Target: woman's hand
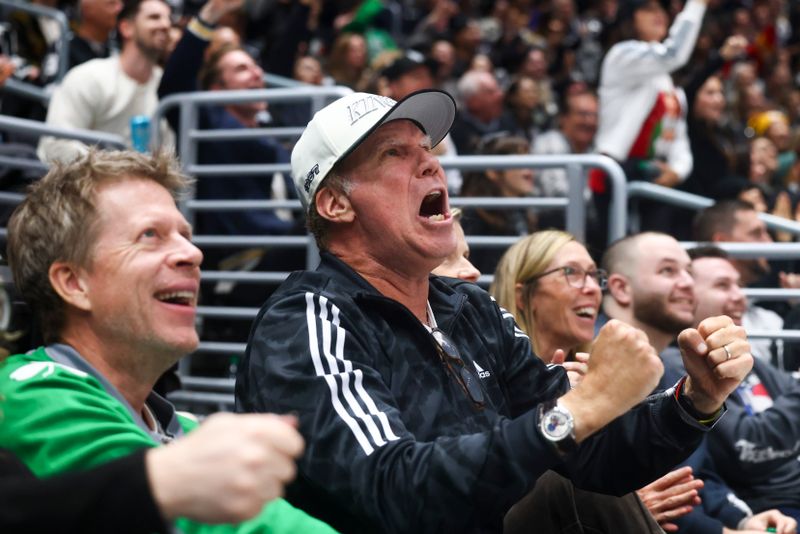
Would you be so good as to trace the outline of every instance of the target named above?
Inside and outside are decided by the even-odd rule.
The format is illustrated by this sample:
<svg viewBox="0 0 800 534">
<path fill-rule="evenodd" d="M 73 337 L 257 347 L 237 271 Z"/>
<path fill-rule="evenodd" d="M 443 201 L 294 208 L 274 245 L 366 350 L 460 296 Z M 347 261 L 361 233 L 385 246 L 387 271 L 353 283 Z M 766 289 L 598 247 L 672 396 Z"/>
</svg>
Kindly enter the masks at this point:
<svg viewBox="0 0 800 534">
<path fill-rule="evenodd" d="M 651 514 L 663 529 L 668 532 L 676 532 L 679 528 L 671 521 L 689 513 L 695 505 L 701 504 L 698 492 L 703 486 L 703 481 L 694 478 L 691 467 L 686 466 L 675 470 L 637 491 L 638 495 Z"/>
</svg>

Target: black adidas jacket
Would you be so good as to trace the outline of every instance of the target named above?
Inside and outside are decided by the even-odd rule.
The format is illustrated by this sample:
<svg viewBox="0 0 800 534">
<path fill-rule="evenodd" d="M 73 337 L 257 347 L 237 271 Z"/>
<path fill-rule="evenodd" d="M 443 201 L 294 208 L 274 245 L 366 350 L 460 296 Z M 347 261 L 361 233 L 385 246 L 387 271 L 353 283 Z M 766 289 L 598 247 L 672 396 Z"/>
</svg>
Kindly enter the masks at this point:
<svg viewBox="0 0 800 534">
<path fill-rule="evenodd" d="M 439 327 L 453 339 L 467 365 L 479 370 L 487 407 L 478 410 L 439 360 L 432 336 L 407 308 L 381 294 L 339 259 L 323 252 L 321 265 L 314 271 L 293 273 L 268 301 L 258 314 L 236 382 L 237 411 L 296 413 L 307 444 L 296 481 L 286 493 L 292 503 L 344 532 L 501 532 L 504 512 L 531 489 L 542 472 L 555 468 L 583 488 L 621 495 L 646 484 L 684 459 L 698 445 L 703 432 L 668 394 L 651 398 L 585 442 L 564 461 L 535 428 L 537 404 L 564 394 L 569 385 L 562 367 L 548 367 L 532 355 L 530 341 L 515 325 L 512 317 L 475 284 L 431 276 L 429 300 Z"/>
</svg>

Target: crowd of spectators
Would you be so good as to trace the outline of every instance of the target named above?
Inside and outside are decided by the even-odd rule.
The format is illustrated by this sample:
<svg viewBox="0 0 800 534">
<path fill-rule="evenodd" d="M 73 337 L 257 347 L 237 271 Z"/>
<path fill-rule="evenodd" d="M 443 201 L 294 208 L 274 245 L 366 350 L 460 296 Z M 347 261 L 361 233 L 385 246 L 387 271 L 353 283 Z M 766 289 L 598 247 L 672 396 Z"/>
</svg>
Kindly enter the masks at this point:
<svg viewBox="0 0 800 534">
<path fill-rule="evenodd" d="M 800 29 L 800 3 L 784 0 L 587 0 L 429 1 L 209 0 L 205 3 L 164 0 L 30 0 L 39 5 L 63 10 L 72 22 L 68 51 L 59 50 L 60 27 L 47 17 L 9 9 L 0 34 L 0 84 L 8 77 L 53 92 L 48 106 L 11 92 L 0 93 L 2 114 L 119 135 L 132 144 L 131 118 L 152 114 L 160 99 L 179 93 L 265 88 L 265 72 L 313 86 L 339 85 L 400 100 L 419 89 L 436 88 L 448 91 L 459 102 L 452 129 L 434 150 L 437 155 L 606 154 L 621 164 L 627 177 L 708 197 L 717 203 L 699 214 L 657 203 L 639 202 L 641 228 L 656 232 L 616 244 L 597 267 L 606 245 L 610 186 L 603 172 L 588 171 L 583 197 L 589 221 L 586 245 L 562 232 L 536 232 L 565 224 L 562 211 L 529 208 L 501 209 L 468 208 L 460 215 L 459 246 L 441 268 L 474 283 L 481 272 L 496 275 L 491 292 L 531 339 L 531 348 L 544 362 L 564 365 L 579 384 L 601 316 L 602 294 L 605 315 L 646 331 L 651 346 L 669 365 L 659 389 L 672 387 L 685 371 L 673 345 L 681 329 L 699 326 L 708 316 L 725 314 L 748 330 L 793 328 L 800 320 L 800 309 L 788 303 L 746 301 L 738 287 L 800 289 L 797 264 L 763 259 L 732 260 L 719 251 L 692 261 L 675 241 L 772 243 L 797 240 L 790 232 L 769 232 L 757 213 L 769 213 L 800 222 Z M 583 511 L 596 509 L 628 519 L 640 531 L 680 528 L 679 532 L 738 532 L 786 523 L 784 514 L 798 518 L 796 491 L 797 475 L 783 459 L 796 455 L 798 422 L 790 413 L 799 388 L 791 372 L 800 370 L 800 350 L 793 343 L 751 341 L 756 368 L 735 394 L 726 420 L 689 461 L 705 490 L 685 467 L 653 483 L 668 488 L 684 485 L 675 514 L 695 513 L 676 521 L 649 485 L 618 499 L 577 493 Z M 564 169 L 448 170 L 447 185 L 451 197 L 566 197 L 570 186 Z M 305 126 L 312 117 L 310 105 L 251 103 L 201 106 L 200 129 Z M 304 233 L 303 214 L 256 210 L 200 214 L 195 222 L 199 233 L 222 235 L 285 235 Z M 297 176 L 276 173 L 258 177 L 202 176 L 195 192 L 199 199 L 295 199 Z M 288 163 L 292 143 L 266 137 L 202 142 L 197 156 L 200 164 Z M 205 268 L 215 270 L 289 270 L 303 266 L 304 258 L 281 249 L 220 247 L 206 252 Z M 229 282 L 203 288 L 205 303 L 258 307 L 267 295 Z M 41 161 L 66 162 L 88 151 L 82 143 L 45 137 L 38 144 Z M 468 247 L 463 234 L 521 237 L 512 249 Z M 540 504 L 574 488 L 552 471 L 536 486 Z M 161 143 L 171 146 L 182 133 L 179 112 L 173 111 L 162 126 Z M 242 339 L 242 331 L 208 321 L 206 335 Z M 58 61 L 67 61 L 70 71 L 58 80 Z M 789 421 L 776 431 L 776 418 Z M 752 460 L 762 449 L 769 458 Z M 715 467 L 712 456 L 727 459 Z"/>
<path fill-rule="evenodd" d="M 398 98 L 419 87 L 437 87 L 451 92 L 460 106 L 445 154 L 485 154 L 485 137 L 504 133 L 527 138 L 532 154 L 601 152 L 622 163 L 629 180 L 641 179 L 718 199 L 742 198 L 753 202 L 758 209 L 795 219 L 798 212 L 797 126 L 800 119 L 800 91 L 797 87 L 800 36 L 792 29 L 800 16 L 798 4 L 782 0 L 695 0 L 691 2 L 650 0 L 524 0 L 488 2 L 441 0 L 396 2 L 295 0 L 276 2 L 195 2 L 169 2 L 172 23 L 166 50 L 153 59 L 166 68 L 166 79 L 157 97 L 181 91 L 265 87 L 261 81 L 213 79 L 225 69 L 248 68 L 254 80 L 267 72 L 315 85 L 336 84 Z M 115 20 L 143 2 L 111 0 L 83 0 L 79 2 L 36 1 L 43 6 L 62 9 L 72 23 L 68 54 L 61 54 L 71 67 L 124 50 L 124 30 Z M 12 58 L 18 79 L 40 86 L 54 83 L 59 27 L 51 18 L 10 10 L 1 51 Z M 140 101 L 156 97 L 146 84 L 157 85 L 159 70 L 152 81 L 126 70 L 142 94 L 138 102 L 93 112 L 114 114 L 111 122 L 97 120 L 79 106 L 72 122 L 47 118 L 50 123 L 118 133 L 129 140 L 129 118 L 153 107 Z M 306 104 L 277 104 L 270 110 L 253 105 L 248 120 L 227 108 L 240 125 L 302 126 L 311 118 Z M 590 238 L 590 251 L 597 257 L 604 247 L 608 192 L 602 173 L 593 173 L 586 194 L 592 228 L 600 230 Z M 690 238 L 690 217 L 680 210 L 644 202 L 641 207 L 643 228 L 665 231 L 681 239 Z M 292 197 L 283 183 L 288 177 L 275 177 L 254 188 L 239 180 L 230 187 L 246 198 Z M 539 171 L 530 196 L 565 196 L 566 180 L 560 170 Z M 295 228 L 291 220 L 238 221 L 229 232 L 283 234 Z M 42 120 L 47 111 L 12 93 L 2 96 L 3 113 Z M 209 162 L 223 163 L 250 150 L 230 150 L 232 143 L 206 143 L 200 153 Z M 242 65 L 213 64 L 225 57 L 219 46 L 239 47 Z M 232 192 L 201 179 L 201 188 L 216 198 L 231 198 Z M 180 57 L 170 62 L 168 55 L 183 35 L 196 45 L 179 47 Z M 536 228 L 562 224 L 558 216 L 544 212 Z M 450 193 L 461 194 L 461 175 L 451 172 Z M 203 129 L 232 125 L 217 118 L 200 122 Z M 284 161 L 274 148 L 265 161 Z M 58 88 L 54 104 L 62 102 L 67 89 Z M 188 49 L 202 53 L 187 64 Z M 137 44 L 149 38 L 145 30 L 137 34 Z M 74 85 L 77 74 L 56 85 Z M 206 19 L 209 3 L 219 12 Z"/>
</svg>

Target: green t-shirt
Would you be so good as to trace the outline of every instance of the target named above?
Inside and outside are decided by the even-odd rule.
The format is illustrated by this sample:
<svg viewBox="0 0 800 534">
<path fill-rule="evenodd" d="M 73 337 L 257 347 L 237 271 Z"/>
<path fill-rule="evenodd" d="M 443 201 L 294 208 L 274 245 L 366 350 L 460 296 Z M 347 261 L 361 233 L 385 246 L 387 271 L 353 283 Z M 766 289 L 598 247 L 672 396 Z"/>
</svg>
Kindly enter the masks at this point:
<svg viewBox="0 0 800 534">
<path fill-rule="evenodd" d="M 53 361 L 42 347 L 29 353 L 11 356 L 0 364 L 0 443 L 19 457 L 40 478 L 65 472 L 89 468 L 126 455 L 143 447 L 154 447 L 158 444 L 133 421 L 127 407 L 107 392 L 99 380 L 84 371 Z M 186 534 L 316 533 L 328 534 L 336 531 L 281 499 L 276 499 L 268 504 L 258 516 L 236 525 L 205 525 L 184 518 L 177 520 L 175 525 Z M 180 424 L 187 433 L 198 424 L 188 417 L 178 415 Z"/>
</svg>

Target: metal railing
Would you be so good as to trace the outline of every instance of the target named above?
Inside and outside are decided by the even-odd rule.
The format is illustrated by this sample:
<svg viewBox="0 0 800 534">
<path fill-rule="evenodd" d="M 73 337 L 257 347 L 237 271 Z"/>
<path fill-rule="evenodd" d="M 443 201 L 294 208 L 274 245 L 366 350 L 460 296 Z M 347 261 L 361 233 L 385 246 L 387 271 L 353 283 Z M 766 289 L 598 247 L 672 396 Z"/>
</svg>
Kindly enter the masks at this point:
<svg viewBox="0 0 800 534">
<path fill-rule="evenodd" d="M 198 123 L 198 106 L 211 104 L 224 105 L 265 101 L 272 103 L 310 101 L 314 111 L 321 109 L 330 100 L 349 94 L 353 91 L 345 87 L 321 87 L 303 86 L 301 87 L 227 91 L 202 91 L 174 94 L 162 99 L 153 115 L 151 124 L 158 124 L 172 108 L 180 109 L 179 139 L 178 148 L 185 171 L 200 176 L 206 166 L 197 166 L 197 142 L 200 136 L 206 141 L 208 132 L 199 130 Z M 276 135 L 275 128 L 225 129 L 214 130 L 215 134 L 230 139 L 240 139 L 254 137 Z M 160 145 L 159 132 L 154 128 L 151 137 L 153 146 Z M 297 135 L 303 131 L 299 128 Z M 222 169 L 226 172 L 231 169 Z"/>
<path fill-rule="evenodd" d="M 12 132 L 37 136 L 50 136 L 77 140 L 89 144 L 96 144 L 110 148 L 125 149 L 127 145 L 123 137 L 118 135 L 91 130 L 57 127 L 38 121 L 8 116 L 0 114 L 0 131 Z M 0 166 L 18 169 L 46 172 L 48 168 L 46 164 L 38 160 L 33 160 L 25 158 L 10 156 L 0 156 Z"/>
<path fill-rule="evenodd" d="M 627 184 L 627 198 L 632 199 L 640 197 L 658 201 L 678 207 L 696 210 L 700 210 L 711 206 L 716 202 L 712 199 L 647 182 L 635 181 Z M 800 223 L 781 217 L 766 213 L 760 213 L 759 218 L 764 221 L 768 228 L 772 230 L 788 232 L 794 235 L 800 235 Z"/>
<path fill-rule="evenodd" d="M 55 77 L 51 83 L 60 83 L 68 69 L 69 53 L 69 40 L 71 33 L 66 15 L 60 10 L 36 4 L 14 0 L 0 0 L 0 6 L 7 13 L 17 10 L 26 12 L 41 16 L 52 18 L 58 23 L 60 32 L 59 38 L 56 44 L 56 52 L 58 59 L 58 64 Z M 0 90 L 14 93 L 24 97 L 40 101 L 45 104 L 49 101 L 51 90 L 11 78 Z"/>
</svg>

